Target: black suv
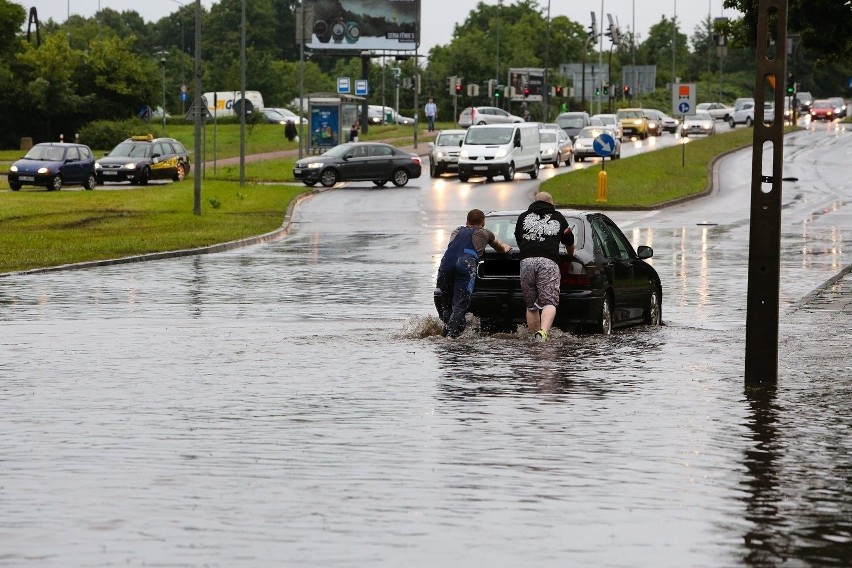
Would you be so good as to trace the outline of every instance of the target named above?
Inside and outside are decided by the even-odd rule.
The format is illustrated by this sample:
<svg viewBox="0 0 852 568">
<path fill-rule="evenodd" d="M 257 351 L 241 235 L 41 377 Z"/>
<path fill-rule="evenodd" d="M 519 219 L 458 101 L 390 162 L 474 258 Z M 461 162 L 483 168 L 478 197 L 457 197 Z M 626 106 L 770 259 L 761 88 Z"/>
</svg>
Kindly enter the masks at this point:
<svg viewBox="0 0 852 568">
<path fill-rule="evenodd" d="M 183 181 L 190 171 L 190 159 L 184 146 L 178 141 L 172 138 L 153 138 L 151 134 L 143 136 L 134 136 L 120 143 L 95 164 L 97 180 L 99 184 L 107 182 L 129 181 L 136 184 L 145 185 L 152 179 L 170 179 L 174 181 Z"/>
</svg>

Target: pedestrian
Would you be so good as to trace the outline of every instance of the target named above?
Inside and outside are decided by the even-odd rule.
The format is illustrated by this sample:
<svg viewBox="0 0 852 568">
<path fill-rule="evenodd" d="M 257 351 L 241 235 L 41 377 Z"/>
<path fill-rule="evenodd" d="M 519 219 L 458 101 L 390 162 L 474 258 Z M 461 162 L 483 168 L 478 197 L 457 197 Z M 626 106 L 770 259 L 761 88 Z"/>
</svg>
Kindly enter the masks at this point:
<svg viewBox="0 0 852 568">
<path fill-rule="evenodd" d="M 535 195 L 534 201 L 516 222 L 515 235 L 520 251 L 520 282 L 526 309 L 526 320 L 528 329 L 535 332 L 536 340 L 545 341 L 549 340 L 549 333 L 556 315 L 560 291 L 559 246 L 561 241 L 573 255 L 574 235 L 565 217 L 555 209 L 552 196 L 546 192 L 540 192 Z"/>
<path fill-rule="evenodd" d="M 425 115 L 427 119 L 429 133 L 435 131 L 435 122 L 437 115 L 437 106 L 435 102 L 434 104 L 433 98 L 429 97 L 424 109 Z"/>
<path fill-rule="evenodd" d="M 440 316 L 445 325 L 443 335 L 452 338 L 459 336 L 465 328 L 465 315 L 470 304 L 475 282 L 476 269 L 480 259 L 484 254 L 486 245 L 490 245 L 496 251 L 506 253 L 511 252 L 511 246 L 498 240 L 492 231 L 485 228 L 485 214 L 480 209 L 471 209 L 467 215 L 466 225 L 456 228 L 451 235 L 449 243 L 440 263 L 437 279 L 437 286 L 441 291 L 441 303 Z"/>
<path fill-rule="evenodd" d="M 349 142 L 358 142 L 359 132 L 359 122 L 356 121 L 352 126 L 350 130 L 349 137 Z"/>
<path fill-rule="evenodd" d="M 288 119 L 285 124 L 285 136 L 289 142 L 293 142 L 297 135 L 297 130 L 295 125 L 292 120 Z"/>
</svg>

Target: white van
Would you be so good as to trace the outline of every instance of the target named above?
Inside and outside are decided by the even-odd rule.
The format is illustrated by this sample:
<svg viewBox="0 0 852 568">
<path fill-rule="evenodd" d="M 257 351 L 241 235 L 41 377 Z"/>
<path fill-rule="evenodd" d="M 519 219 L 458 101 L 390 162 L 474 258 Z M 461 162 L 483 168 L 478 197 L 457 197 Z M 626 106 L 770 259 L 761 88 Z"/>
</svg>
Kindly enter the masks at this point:
<svg viewBox="0 0 852 568">
<path fill-rule="evenodd" d="M 474 125 L 469 127 L 461 146 L 458 165 L 458 176 L 460 181 L 465 182 L 471 177 L 483 176 L 489 179 L 496 175 L 502 175 L 507 182 L 513 180 L 516 172 L 527 172 L 533 180 L 538 177 L 540 162 L 540 148 L 539 127 L 537 123 L 525 123 Z"/>
<path fill-rule="evenodd" d="M 235 115 L 235 104 L 242 99 L 242 91 L 230 91 L 208 92 L 203 94 L 207 108 L 211 116 L 224 117 Z M 258 111 L 264 108 L 263 98 L 259 91 L 247 91 L 245 93 L 245 98 L 247 102 L 246 110 L 246 114 L 250 114 L 254 111 Z"/>
</svg>

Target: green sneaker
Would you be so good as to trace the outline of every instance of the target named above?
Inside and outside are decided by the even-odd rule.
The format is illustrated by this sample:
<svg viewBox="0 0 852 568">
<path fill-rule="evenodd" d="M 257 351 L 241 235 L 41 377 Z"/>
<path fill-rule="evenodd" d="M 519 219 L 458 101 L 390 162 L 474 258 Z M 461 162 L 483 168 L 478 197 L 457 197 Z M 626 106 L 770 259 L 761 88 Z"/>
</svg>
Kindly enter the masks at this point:
<svg viewBox="0 0 852 568">
<path fill-rule="evenodd" d="M 541 329 L 536 332 L 534 336 L 536 341 L 543 342 L 545 342 L 549 340 L 549 336 L 547 332 L 542 329 Z"/>
</svg>

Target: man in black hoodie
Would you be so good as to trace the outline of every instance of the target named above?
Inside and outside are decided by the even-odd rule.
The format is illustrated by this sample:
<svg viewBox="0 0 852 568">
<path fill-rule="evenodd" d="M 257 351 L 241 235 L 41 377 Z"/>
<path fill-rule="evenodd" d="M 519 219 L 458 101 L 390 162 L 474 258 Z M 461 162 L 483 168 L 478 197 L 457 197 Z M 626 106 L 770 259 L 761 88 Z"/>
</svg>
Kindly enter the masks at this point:
<svg viewBox="0 0 852 568">
<path fill-rule="evenodd" d="M 536 340 L 545 341 L 549 340 L 549 332 L 555 318 L 560 293 L 559 245 L 561 241 L 571 252 L 574 242 L 574 235 L 565 217 L 555 209 L 552 196 L 546 192 L 539 192 L 526 212 L 519 216 L 516 224 L 515 235 L 520 251 L 520 274 L 521 286 L 526 306 L 526 320 L 528 329 L 535 332 Z"/>
</svg>

